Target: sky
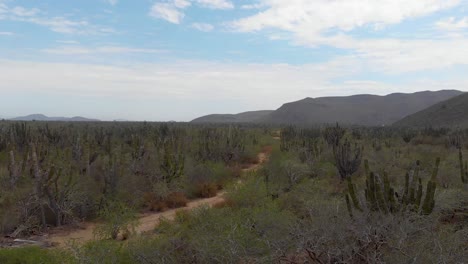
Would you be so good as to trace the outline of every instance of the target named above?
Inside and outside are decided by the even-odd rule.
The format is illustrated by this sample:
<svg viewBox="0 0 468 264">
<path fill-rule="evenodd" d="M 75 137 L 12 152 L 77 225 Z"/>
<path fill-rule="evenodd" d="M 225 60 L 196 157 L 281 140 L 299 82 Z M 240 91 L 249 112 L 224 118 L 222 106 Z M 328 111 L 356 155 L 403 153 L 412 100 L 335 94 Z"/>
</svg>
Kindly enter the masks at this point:
<svg viewBox="0 0 468 264">
<path fill-rule="evenodd" d="M 52 0 L 0 0 L 0 117 L 11 117 L 37 113 L 53 116 L 82 116 L 108 120 L 187 121 L 206 114 L 276 109 L 285 103 L 309 97 L 340 96 L 365 93 L 383 95 L 396 92 L 451 89 L 468 91 L 468 0 L 86 0 L 74 1 Z"/>
</svg>

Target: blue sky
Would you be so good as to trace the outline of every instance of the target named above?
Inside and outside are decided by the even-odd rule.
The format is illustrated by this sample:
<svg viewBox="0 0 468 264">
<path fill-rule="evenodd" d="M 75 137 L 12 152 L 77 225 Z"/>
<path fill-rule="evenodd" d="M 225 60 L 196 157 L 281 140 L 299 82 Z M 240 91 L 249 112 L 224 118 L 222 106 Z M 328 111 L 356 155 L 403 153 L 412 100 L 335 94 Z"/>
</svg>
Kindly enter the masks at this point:
<svg viewBox="0 0 468 264">
<path fill-rule="evenodd" d="M 361 93 L 382 94 L 428 90 L 455 89 L 468 91 L 467 67 L 468 61 L 468 0 L 287 0 L 94 0 L 64 1 L 0 0 L 0 116 L 7 117 L 35 113 L 50 115 L 73 116 L 79 115 L 109 120 L 120 118 L 134 120 L 187 121 L 201 115 L 212 113 L 231 113 L 261 109 L 276 109 L 284 103 L 308 97 L 347 95 Z"/>
</svg>

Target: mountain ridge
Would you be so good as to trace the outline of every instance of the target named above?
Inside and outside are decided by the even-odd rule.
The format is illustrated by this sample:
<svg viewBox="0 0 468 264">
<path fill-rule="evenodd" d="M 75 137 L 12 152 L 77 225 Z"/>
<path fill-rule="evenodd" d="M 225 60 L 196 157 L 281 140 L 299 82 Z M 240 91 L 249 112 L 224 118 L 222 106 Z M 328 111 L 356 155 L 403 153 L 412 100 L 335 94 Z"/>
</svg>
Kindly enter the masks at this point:
<svg viewBox="0 0 468 264">
<path fill-rule="evenodd" d="M 73 122 L 98 122 L 101 120 L 96 119 L 92 119 L 79 116 L 69 117 L 49 117 L 43 114 L 29 114 L 31 115 L 22 116 L 9 119 L 9 120 L 16 121 L 52 121 Z"/>
<path fill-rule="evenodd" d="M 393 124 L 395 127 L 451 127 L 468 128 L 468 93 L 464 93 L 460 95 L 450 99 L 438 103 L 430 107 L 406 117 Z"/>
<path fill-rule="evenodd" d="M 360 94 L 348 96 L 337 96 L 319 97 L 315 98 L 309 97 L 296 101 L 286 103 L 276 110 L 264 113 L 255 119 L 245 120 L 243 122 L 252 123 L 286 124 L 303 125 L 317 125 L 335 123 L 339 123 L 349 125 L 376 126 L 388 126 L 407 116 L 415 113 L 438 103 L 462 94 L 463 92 L 455 90 L 442 90 L 440 91 L 423 91 L 412 93 L 393 93 L 385 95 Z M 200 123 L 206 122 L 217 123 L 237 123 L 239 119 L 238 115 L 215 115 L 217 114 L 200 117 L 191 122 Z"/>
<path fill-rule="evenodd" d="M 272 110 L 260 110 L 258 111 L 249 111 L 236 114 L 213 114 L 200 117 L 195 119 L 190 122 L 194 123 L 247 123 L 256 122 L 265 116 L 274 111 Z"/>
</svg>

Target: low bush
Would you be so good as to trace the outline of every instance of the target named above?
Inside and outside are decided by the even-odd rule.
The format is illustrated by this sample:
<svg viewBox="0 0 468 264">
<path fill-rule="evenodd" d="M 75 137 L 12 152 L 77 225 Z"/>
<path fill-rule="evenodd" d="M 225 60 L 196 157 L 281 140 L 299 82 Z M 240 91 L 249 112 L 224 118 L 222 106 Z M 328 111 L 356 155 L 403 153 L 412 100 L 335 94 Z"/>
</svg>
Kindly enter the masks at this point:
<svg viewBox="0 0 468 264">
<path fill-rule="evenodd" d="M 117 239 L 118 235 L 122 233 L 127 236 L 134 231 L 134 227 L 137 225 L 136 215 L 135 211 L 124 204 L 120 202 L 114 201 L 110 201 L 100 212 L 100 219 L 104 222 L 97 226 L 94 231 L 94 235 L 99 239 Z"/>
<path fill-rule="evenodd" d="M 5 264 L 47 264 L 76 263 L 68 252 L 48 249 L 44 249 L 37 247 L 26 247 L 22 248 L 0 249 L 0 263 Z"/>
<path fill-rule="evenodd" d="M 188 201 L 188 200 L 184 193 L 180 192 L 172 192 L 174 193 L 170 193 L 164 201 L 166 205 L 170 208 L 175 208 L 184 207 L 187 205 Z"/>
</svg>

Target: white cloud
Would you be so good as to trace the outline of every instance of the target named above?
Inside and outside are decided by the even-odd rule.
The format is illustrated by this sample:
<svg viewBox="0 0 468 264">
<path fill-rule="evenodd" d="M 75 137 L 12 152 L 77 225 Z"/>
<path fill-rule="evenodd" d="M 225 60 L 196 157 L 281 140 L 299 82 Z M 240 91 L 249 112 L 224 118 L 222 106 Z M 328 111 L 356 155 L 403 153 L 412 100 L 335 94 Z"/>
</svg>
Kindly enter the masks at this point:
<svg viewBox="0 0 468 264">
<path fill-rule="evenodd" d="M 14 34 L 15 33 L 9 32 L 1 32 L 0 30 L 0 36 L 13 36 Z"/>
<path fill-rule="evenodd" d="M 352 37 L 347 32 L 366 26 L 370 26 L 375 29 L 381 28 L 391 24 L 397 24 L 407 19 L 428 15 L 439 11 L 454 7 L 463 2 L 459 0 L 420 0 L 416 1 L 398 0 L 376 0 L 372 1 L 362 0 L 291 0 L 287 1 L 275 0 L 264 0 L 259 3 L 266 5 L 267 9 L 251 16 L 234 21 L 229 25 L 235 30 L 242 32 L 255 32 L 265 30 L 270 39 L 289 39 L 293 44 L 312 47 L 329 46 L 350 51 L 349 57 L 372 72 L 399 73 L 432 69 L 438 69 L 460 64 L 468 64 L 468 55 L 464 50 L 468 43 L 468 39 L 459 37 L 422 39 L 418 38 L 404 40 L 396 38 L 374 38 Z M 465 22 L 452 20 L 444 24 L 453 27 L 463 27 Z"/>
<path fill-rule="evenodd" d="M 40 9 L 34 8 L 25 8 L 20 6 L 16 6 L 11 8 L 4 4 L 0 4 L 0 20 L 6 20 L 30 23 L 46 27 L 55 32 L 66 34 L 94 35 L 115 33 L 115 30 L 109 27 L 94 25 L 85 20 L 73 20 L 62 16 L 46 17 Z"/>
<path fill-rule="evenodd" d="M 117 5 L 118 1 L 119 0 L 105 0 L 107 3 L 113 6 Z"/>
<path fill-rule="evenodd" d="M 395 24 L 409 18 L 421 16 L 445 9 L 453 7 L 459 4 L 462 0 L 420 0 L 416 1 L 398 0 L 376 0 L 372 1 L 366 0 L 316 0 L 312 1 L 308 0 L 290 0 L 286 1 L 278 0 L 263 0 L 262 3 L 269 8 L 249 17 L 237 20 L 232 23 L 233 28 L 240 31 L 252 32 L 269 28 L 279 29 L 293 32 L 299 34 L 320 35 L 330 29 L 336 29 L 344 31 L 350 31 L 356 28 L 369 24 Z"/>
<path fill-rule="evenodd" d="M 189 120 L 205 113 L 262 109 L 274 109 L 289 101 L 293 101 L 306 97 L 314 97 L 336 95 L 348 95 L 358 93 L 386 94 L 399 91 L 412 92 L 420 90 L 435 90 L 453 88 L 467 91 L 468 85 L 467 81 L 453 79 L 450 83 L 430 80 L 418 80 L 396 85 L 380 82 L 352 78 L 360 69 L 351 58 L 343 58 L 325 63 L 296 66 L 284 64 L 236 64 L 196 61 L 180 62 L 169 64 L 148 64 L 113 66 L 61 63 L 49 63 L 0 60 L 0 83 L 9 85 L 0 85 L 0 92 L 7 95 L 2 98 L 23 98 L 25 94 L 38 94 L 75 100 L 84 96 L 90 100 L 100 101 L 112 110 L 101 105 L 85 104 L 80 108 L 74 110 L 80 113 L 87 111 L 95 114 L 110 111 L 114 118 L 125 116 L 132 119 L 163 120 L 173 119 L 180 120 Z M 149 102 L 152 111 L 136 111 L 143 102 Z M 121 100 L 128 100 L 129 105 L 122 107 Z M 345 81 L 336 83 L 335 79 L 344 77 Z M 167 102 L 160 108 L 155 102 Z M 228 102 L 233 104 L 232 108 L 227 107 Z M 256 80 L 248 83 L 244 80 Z M 268 98 L 268 100 L 259 100 L 259 98 Z M 131 116 L 125 115 L 130 111 Z"/>
<path fill-rule="evenodd" d="M 464 17 L 458 20 L 454 17 L 451 17 L 446 19 L 440 20 L 436 22 L 436 27 L 440 30 L 449 31 L 459 31 L 463 30 L 468 29 L 468 17 Z"/>
<path fill-rule="evenodd" d="M 169 64 L 146 64 L 118 66 L 90 65 L 85 64 L 51 63 L 0 60 L 0 82 L 9 86 L 0 85 L 0 92 L 4 93 L 31 94 L 39 92 L 44 95 L 53 95 L 59 97 L 73 98 L 85 95 L 90 98 L 101 98 L 107 101 L 113 101 L 108 105 L 120 105 L 113 100 L 124 99 L 132 100 L 133 104 L 138 105 L 141 100 L 158 100 L 162 98 L 171 104 L 182 104 L 182 109 L 178 109 L 183 115 L 177 118 L 188 120 L 202 114 L 201 110 L 194 111 L 194 105 L 189 101 L 196 101 L 212 112 L 225 111 L 226 101 L 235 102 L 236 109 L 243 107 L 247 109 L 273 108 L 278 107 L 284 102 L 294 100 L 308 96 L 316 96 L 334 93 L 327 83 L 329 79 L 350 70 L 341 64 L 328 63 L 324 65 L 306 65 L 302 66 L 280 65 L 228 64 L 197 61 L 181 62 Z M 145 118 L 149 119 L 176 118 L 167 114 L 167 109 L 158 116 L 147 116 L 152 114 L 157 115 L 157 111 L 137 113 L 141 119 Z M 212 106 L 206 102 L 219 102 Z M 260 103 L 258 98 L 268 98 Z M 255 82 L 245 82 L 245 80 L 255 80 Z M 128 110 L 119 109 L 122 113 Z M 118 117 L 120 112 L 113 113 Z"/>
<path fill-rule="evenodd" d="M 234 7 L 233 3 L 227 0 L 167 0 L 163 2 L 157 2 L 152 5 L 149 15 L 155 18 L 162 19 L 174 24 L 180 24 L 185 16 L 184 10 L 189 7 L 192 6 L 192 2 L 194 2 L 199 6 L 206 8 L 215 9 L 233 9 Z M 206 31 L 206 26 L 205 28 L 201 31 Z"/>
<path fill-rule="evenodd" d="M 74 44 L 79 44 L 79 42 L 74 40 L 60 40 L 56 41 L 56 42 L 69 45 Z"/>
<path fill-rule="evenodd" d="M 227 0 L 194 0 L 201 6 L 213 9 L 232 9 L 234 8 L 234 4 L 231 1 Z"/>
<path fill-rule="evenodd" d="M 242 5 L 241 8 L 242 9 L 248 10 L 259 9 L 263 8 L 266 6 L 263 4 L 244 4 L 246 5 Z"/>
<path fill-rule="evenodd" d="M 78 46 L 65 46 L 61 47 L 41 50 L 42 52 L 50 54 L 61 55 L 78 55 L 101 54 L 114 54 L 137 53 L 149 53 L 147 54 L 153 53 L 153 54 L 166 52 L 165 50 L 147 49 L 133 48 L 117 46 L 105 46 L 93 48 L 90 48 Z"/>
<path fill-rule="evenodd" d="M 183 19 L 185 15 L 185 14 L 178 9 L 175 5 L 167 3 L 157 3 L 152 6 L 149 15 L 155 18 L 162 19 L 174 24 L 180 24 Z"/>
<path fill-rule="evenodd" d="M 190 2 L 187 0 L 173 0 L 173 3 L 175 7 L 183 9 L 188 7 L 191 6 L 191 2 Z"/>
<path fill-rule="evenodd" d="M 209 32 L 213 30 L 214 28 L 214 26 L 210 24 L 206 23 L 193 23 L 191 26 L 191 27 L 196 29 L 200 31 L 207 32 Z"/>
<path fill-rule="evenodd" d="M 349 58 L 353 60 L 355 65 L 361 65 L 368 72 L 377 72 L 387 74 L 396 74 L 419 71 L 441 69 L 457 65 L 468 65 L 468 53 L 464 51 L 468 43 L 468 38 L 428 39 L 406 40 L 388 38 L 378 39 L 358 39 L 342 34 L 333 37 L 313 38 L 315 44 L 320 45 L 331 46 L 347 50 L 353 50 L 352 54 L 341 58 Z M 308 41 L 305 38 L 304 42 L 299 44 L 307 45 Z"/>
</svg>

